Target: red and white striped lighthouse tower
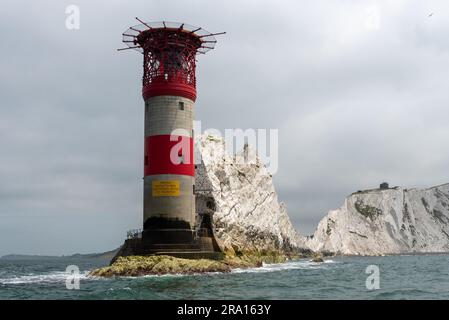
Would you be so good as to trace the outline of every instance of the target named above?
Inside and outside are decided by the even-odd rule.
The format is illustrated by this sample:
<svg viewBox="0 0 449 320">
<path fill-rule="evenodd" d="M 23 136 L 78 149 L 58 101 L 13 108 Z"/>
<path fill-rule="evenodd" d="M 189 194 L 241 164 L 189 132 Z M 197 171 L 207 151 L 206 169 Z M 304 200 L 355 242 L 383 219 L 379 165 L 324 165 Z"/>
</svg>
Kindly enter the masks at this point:
<svg viewBox="0 0 449 320">
<path fill-rule="evenodd" d="M 145 104 L 144 185 L 143 243 L 146 248 L 152 248 L 156 251 L 166 248 L 178 249 L 187 248 L 194 242 L 195 214 L 195 197 L 194 193 L 195 179 L 194 149 L 193 136 L 194 103 L 196 99 L 196 78 L 195 71 L 197 54 L 203 54 L 214 48 L 216 41 L 213 34 L 200 28 L 181 23 L 160 22 L 146 23 L 137 18 L 140 24 L 129 28 L 123 35 L 123 42 L 127 44 L 129 49 L 134 49 L 143 53 L 143 84 L 142 93 Z"/>
</svg>

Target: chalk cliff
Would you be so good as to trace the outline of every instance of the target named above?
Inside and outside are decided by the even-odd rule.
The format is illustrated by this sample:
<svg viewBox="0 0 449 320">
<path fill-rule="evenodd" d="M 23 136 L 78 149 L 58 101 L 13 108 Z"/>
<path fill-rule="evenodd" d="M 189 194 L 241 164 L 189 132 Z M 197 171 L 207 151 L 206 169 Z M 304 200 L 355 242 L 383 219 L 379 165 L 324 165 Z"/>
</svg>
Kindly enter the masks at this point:
<svg viewBox="0 0 449 320">
<path fill-rule="evenodd" d="M 386 189 L 376 189 L 356 192 L 346 198 L 343 206 L 339 209 L 330 211 L 320 222 L 313 236 L 308 238 L 307 245 L 313 250 L 328 251 L 348 255 L 372 255 L 414 253 L 449 252 L 449 184 L 439 186 L 426 189 L 404 189 L 399 187 Z"/>
<path fill-rule="evenodd" d="M 273 183 L 271 175 L 253 150 L 247 144 L 239 154 L 232 156 L 226 152 L 224 138 L 208 135 L 203 135 L 197 141 L 197 154 L 202 156 L 196 167 L 195 191 L 197 195 L 197 212 L 204 212 L 209 211 L 213 213 L 213 220 L 214 232 L 220 246 L 226 251 L 256 251 L 271 250 L 287 251 L 305 248 L 304 238 L 299 235 L 294 228 L 287 214 L 285 205 L 279 202 Z"/>
</svg>

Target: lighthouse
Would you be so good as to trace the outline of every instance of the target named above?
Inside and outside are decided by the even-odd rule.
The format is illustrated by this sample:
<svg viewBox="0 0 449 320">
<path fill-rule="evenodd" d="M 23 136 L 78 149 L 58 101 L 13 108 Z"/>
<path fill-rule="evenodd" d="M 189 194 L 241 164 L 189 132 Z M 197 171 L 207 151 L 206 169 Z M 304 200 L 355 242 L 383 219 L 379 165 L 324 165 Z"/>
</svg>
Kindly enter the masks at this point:
<svg viewBox="0 0 449 320">
<path fill-rule="evenodd" d="M 214 48 L 217 41 L 214 36 L 222 33 L 211 33 L 201 28 L 181 23 L 165 22 L 145 22 L 137 18 L 139 24 L 130 28 L 123 33 L 123 41 L 128 47 L 119 50 L 135 49 L 143 54 L 142 96 L 144 101 L 144 124 L 145 128 L 143 169 L 143 229 L 140 244 L 134 244 L 134 251 L 141 251 L 145 253 L 176 253 L 202 251 L 214 251 L 213 246 L 203 245 L 210 242 L 199 239 L 198 234 L 195 207 L 195 177 L 193 121 L 194 117 L 194 104 L 197 96 L 196 85 L 196 57 Z"/>
</svg>

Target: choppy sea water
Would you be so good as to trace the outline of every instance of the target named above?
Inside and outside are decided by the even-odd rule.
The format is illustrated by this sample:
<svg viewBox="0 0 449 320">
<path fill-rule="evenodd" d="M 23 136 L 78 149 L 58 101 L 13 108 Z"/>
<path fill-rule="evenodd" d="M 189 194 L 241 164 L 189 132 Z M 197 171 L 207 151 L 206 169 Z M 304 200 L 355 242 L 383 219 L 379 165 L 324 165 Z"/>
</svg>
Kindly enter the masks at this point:
<svg viewBox="0 0 449 320">
<path fill-rule="evenodd" d="M 281 264 L 272 264 L 259 268 L 242 270 L 238 269 L 230 273 L 218 273 L 198 275 L 175 275 L 134 277 L 122 277 L 110 279 L 91 278 L 87 275 L 88 271 L 95 267 L 107 265 L 108 261 L 90 258 L 76 259 L 58 259 L 26 261 L 0 261 L 0 299 L 449 299 L 449 255 L 420 255 L 414 256 L 361 257 L 332 257 L 324 263 L 313 263 L 306 260 L 293 261 Z M 67 290 L 66 285 L 67 274 L 65 269 L 69 265 L 77 265 L 80 270 L 80 289 Z M 367 277 L 371 275 L 366 273 L 366 268 L 371 265 L 377 266 L 379 270 L 379 289 L 368 290 L 366 286 Z"/>
</svg>

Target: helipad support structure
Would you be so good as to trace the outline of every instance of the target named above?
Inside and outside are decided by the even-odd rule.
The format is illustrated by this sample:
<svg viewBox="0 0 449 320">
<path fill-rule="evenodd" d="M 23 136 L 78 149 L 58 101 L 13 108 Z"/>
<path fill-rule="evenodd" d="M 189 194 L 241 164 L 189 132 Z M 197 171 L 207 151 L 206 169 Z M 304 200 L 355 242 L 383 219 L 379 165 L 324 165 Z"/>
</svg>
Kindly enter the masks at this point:
<svg viewBox="0 0 449 320">
<path fill-rule="evenodd" d="M 142 243 L 148 252 L 160 252 L 169 249 L 173 251 L 191 250 L 197 248 L 195 227 L 197 223 L 195 219 L 195 175 L 193 130 L 194 104 L 197 96 L 195 67 L 197 54 L 203 54 L 212 49 L 217 41 L 214 36 L 222 33 L 213 34 L 201 28 L 188 25 L 183 23 L 163 22 L 148 23 L 136 18 L 141 24 L 129 28 L 123 35 L 123 41 L 129 47 L 118 50 L 135 49 L 143 54 L 143 82 L 142 93 L 145 104 L 145 117 L 143 223 Z"/>
</svg>

